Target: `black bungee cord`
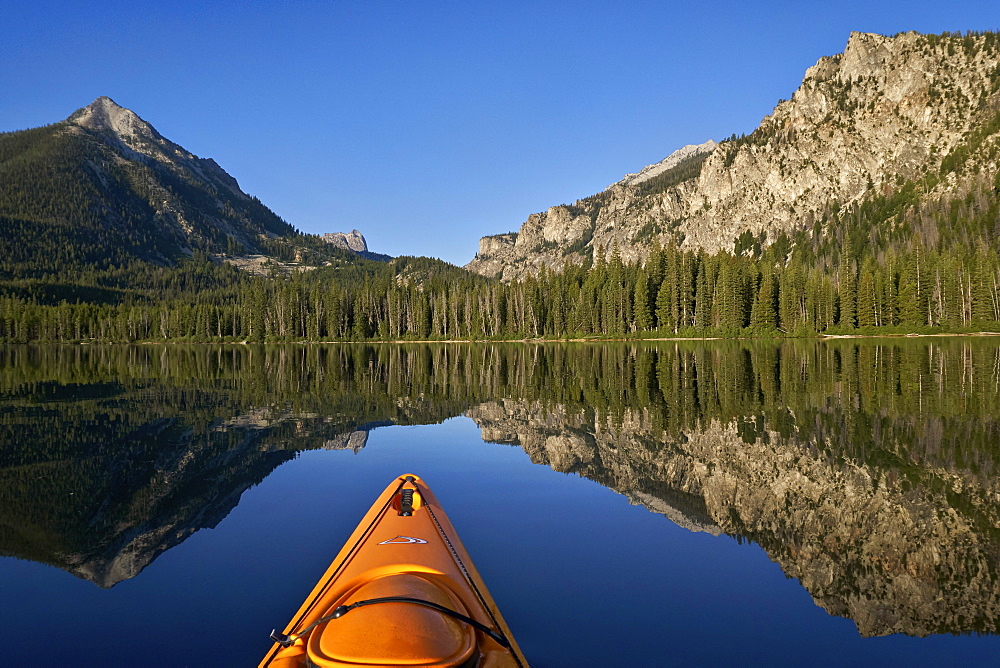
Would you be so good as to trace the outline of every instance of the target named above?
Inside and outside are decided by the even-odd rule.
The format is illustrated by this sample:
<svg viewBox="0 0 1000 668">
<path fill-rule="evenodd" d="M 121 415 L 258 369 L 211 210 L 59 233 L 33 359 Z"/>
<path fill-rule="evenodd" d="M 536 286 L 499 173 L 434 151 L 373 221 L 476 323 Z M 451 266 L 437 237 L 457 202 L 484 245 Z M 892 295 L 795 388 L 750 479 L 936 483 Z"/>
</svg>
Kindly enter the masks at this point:
<svg viewBox="0 0 1000 668">
<path fill-rule="evenodd" d="M 430 608 L 459 620 L 481 631 L 489 636 L 504 648 L 511 648 L 510 642 L 504 635 L 472 618 L 439 604 L 422 599 L 402 596 L 391 596 L 358 601 L 349 605 L 338 606 L 332 613 L 315 621 L 298 633 L 287 635 L 279 633 L 276 629 L 272 631 L 270 638 L 283 647 L 289 647 L 297 640 L 308 634 L 317 625 L 339 618 L 354 609 L 369 605 L 394 602 L 409 603 L 420 605 Z"/>
</svg>

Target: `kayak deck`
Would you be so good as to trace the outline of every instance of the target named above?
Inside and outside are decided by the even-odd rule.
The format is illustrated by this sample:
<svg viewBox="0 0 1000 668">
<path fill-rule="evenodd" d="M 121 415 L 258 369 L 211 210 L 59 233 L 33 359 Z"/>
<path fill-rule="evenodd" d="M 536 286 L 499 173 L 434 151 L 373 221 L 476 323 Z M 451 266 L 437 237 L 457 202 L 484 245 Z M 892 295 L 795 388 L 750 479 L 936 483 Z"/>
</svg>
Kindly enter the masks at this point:
<svg viewBox="0 0 1000 668">
<path fill-rule="evenodd" d="M 287 626 L 259 665 L 288 668 L 295 666 L 528 666 L 521 652 L 458 536 L 433 493 L 419 477 L 407 474 L 396 479 L 383 491 Z"/>
</svg>

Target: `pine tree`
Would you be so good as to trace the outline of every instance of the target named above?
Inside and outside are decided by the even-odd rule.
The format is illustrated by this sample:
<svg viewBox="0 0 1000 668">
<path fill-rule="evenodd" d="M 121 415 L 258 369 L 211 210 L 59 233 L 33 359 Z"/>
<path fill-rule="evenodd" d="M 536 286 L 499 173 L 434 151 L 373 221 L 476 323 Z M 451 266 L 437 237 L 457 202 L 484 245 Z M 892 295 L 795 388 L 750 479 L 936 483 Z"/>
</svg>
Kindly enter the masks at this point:
<svg viewBox="0 0 1000 668">
<path fill-rule="evenodd" d="M 838 323 L 842 326 L 853 328 L 857 326 L 857 286 L 854 271 L 850 265 L 841 265 L 839 269 L 838 286 L 839 290 L 840 318 Z"/>
<path fill-rule="evenodd" d="M 991 322 L 1000 321 L 1000 293 L 998 289 L 997 263 L 996 254 L 987 245 L 984 241 L 980 240 L 977 244 L 974 264 L 972 297 L 973 301 L 973 320 L 981 322 Z"/>
<path fill-rule="evenodd" d="M 867 258 L 862 266 L 858 279 L 856 300 L 857 308 L 857 327 L 870 327 L 879 325 L 879 301 L 877 291 L 878 278 L 876 264 L 872 258 Z"/>
<path fill-rule="evenodd" d="M 763 333 L 777 328 L 777 307 L 778 285 L 775 279 L 773 269 L 765 268 L 761 275 L 760 285 L 755 296 L 751 314 L 751 326 L 759 332 Z"/>
<path fill-rule="evenodd" d="M 715 279 L 714 272 L 710 266 L 707 254 L 702 249 L 698 255 L 698 266 L 696 284 L 694 319 L 694 327 L 705 328 L 712 326 L 713 304 L 713 296 L 715 288 Z"/>
<path fill-rule="evenodd" d="M 779 326 L 782 331 L 790 333 L 800 326 L 806 324 L 804 308 L 805 298 L 805 278 L 801 268 L 794 260 L 781 273 L 779 277 Z"/>
<path fill-rule="evenodd" d="M 649 291 L 650 278 L 644 270 L 640 270 L 637 274 L 635 279 L 634 306 L 635 313 L 634 318 L 635 328 L 641 331 L 647 331 L 653 329 L 654 325 L 653 314 L 653 310 L 650 300 L 650 289 Z"/>
</svg>

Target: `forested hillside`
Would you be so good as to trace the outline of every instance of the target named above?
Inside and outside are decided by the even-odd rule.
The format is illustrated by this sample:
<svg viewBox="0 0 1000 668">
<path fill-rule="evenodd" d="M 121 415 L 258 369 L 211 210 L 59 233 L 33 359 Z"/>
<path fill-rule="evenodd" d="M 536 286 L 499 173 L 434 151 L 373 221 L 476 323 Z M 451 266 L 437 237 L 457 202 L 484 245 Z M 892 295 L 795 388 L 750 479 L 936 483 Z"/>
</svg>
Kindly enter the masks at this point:
<svg viewBox="0 0 1000 668">
<path fill-rule="evenodd" d="M 891 38 L 853 34 L 847 51 L 810 68 L 803 86 L 751 135 L 688 148 L 592 197 L 532 217 L 520 233 L 492 238 L 490 253 L 517 246 L 539 261 L 519 266 L 516 281 L 502 271 L 471 272 L 428 258 L 400 258 L 388 263 L 372 262 L 291 227 L 240 188 L 221 168 L 172 144 L 134 114 L 103 97 L 59 124 L 0 136 L 0 341 L 294 341 L 700 336 L 805 336 L 818 334 L 1000 331 L 1000 44 L 997 34 L 933 36 L 909 33 Z M 733 220 L 723 220 L 706 194 L 709 175 Z M 697 211 L 670 218 L 695 188 L 705 196 Z M 228 263 L 250 252 L 260 260 L 255 274 Z M 737 191 L 737 176 L 757 193 L 749 200 Z M 733 226 L 753 213 L 760 224 Z"/>
<path fill-rule="evenodd" d="M 260 252 L 276 259 L 326 261 L 330 249 L 320 239 L 300 234 L 257 199 L 241 191 L 237 182 L 212 160 L 199 158 L 161 136 L 150 124 L 107 98 L 100 98 L 61 122 L 30 130 L 0 134 L 0 279 L 5 293 L 45 303 L 71 302 L 118 303 L 137 293 L 158 294 L 167 282 L 198 280 L 198 274 L 167 278 L 161 268 L 176 267 L 196 252 L 235 255 Z M 223 275 L 213 276 L 204 286 L 227 282 Z"/>
<path fill-rule="evenodd" d="M 104 97 L 59 123 L 27 131 L 0 133 L 0 214 L 4 233 L 0 269 L 5 277 L 37 277 L 82 270 L 98 271 L 139 261 L 168 265 L 194 250 L 211 252 L 260 251 L 260 239 L 294 235 L 296 231 L 257 200 L 239 190 L 238 184 L 213 161 L 194 156 L 162 136 L 132 112 Z"/>
</svg>

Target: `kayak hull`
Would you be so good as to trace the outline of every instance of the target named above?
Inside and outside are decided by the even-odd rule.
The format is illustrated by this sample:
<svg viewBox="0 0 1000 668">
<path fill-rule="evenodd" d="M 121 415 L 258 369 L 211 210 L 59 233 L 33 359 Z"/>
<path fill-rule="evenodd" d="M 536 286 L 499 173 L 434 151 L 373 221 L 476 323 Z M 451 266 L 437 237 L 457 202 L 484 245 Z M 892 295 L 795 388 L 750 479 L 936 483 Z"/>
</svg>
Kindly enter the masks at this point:
<svg viewBox="0 0 1000 668">
<path fill-rule="evenodd" d="M 373 505 L 282 633 L 285 646 L 276 642 L 259 665 L 276 667 L 321 666 L 527 666 L 525 659 L 451 523 L 428 486 L 416 475 L 402 475 L 391 483 Z"/>
</svg>

